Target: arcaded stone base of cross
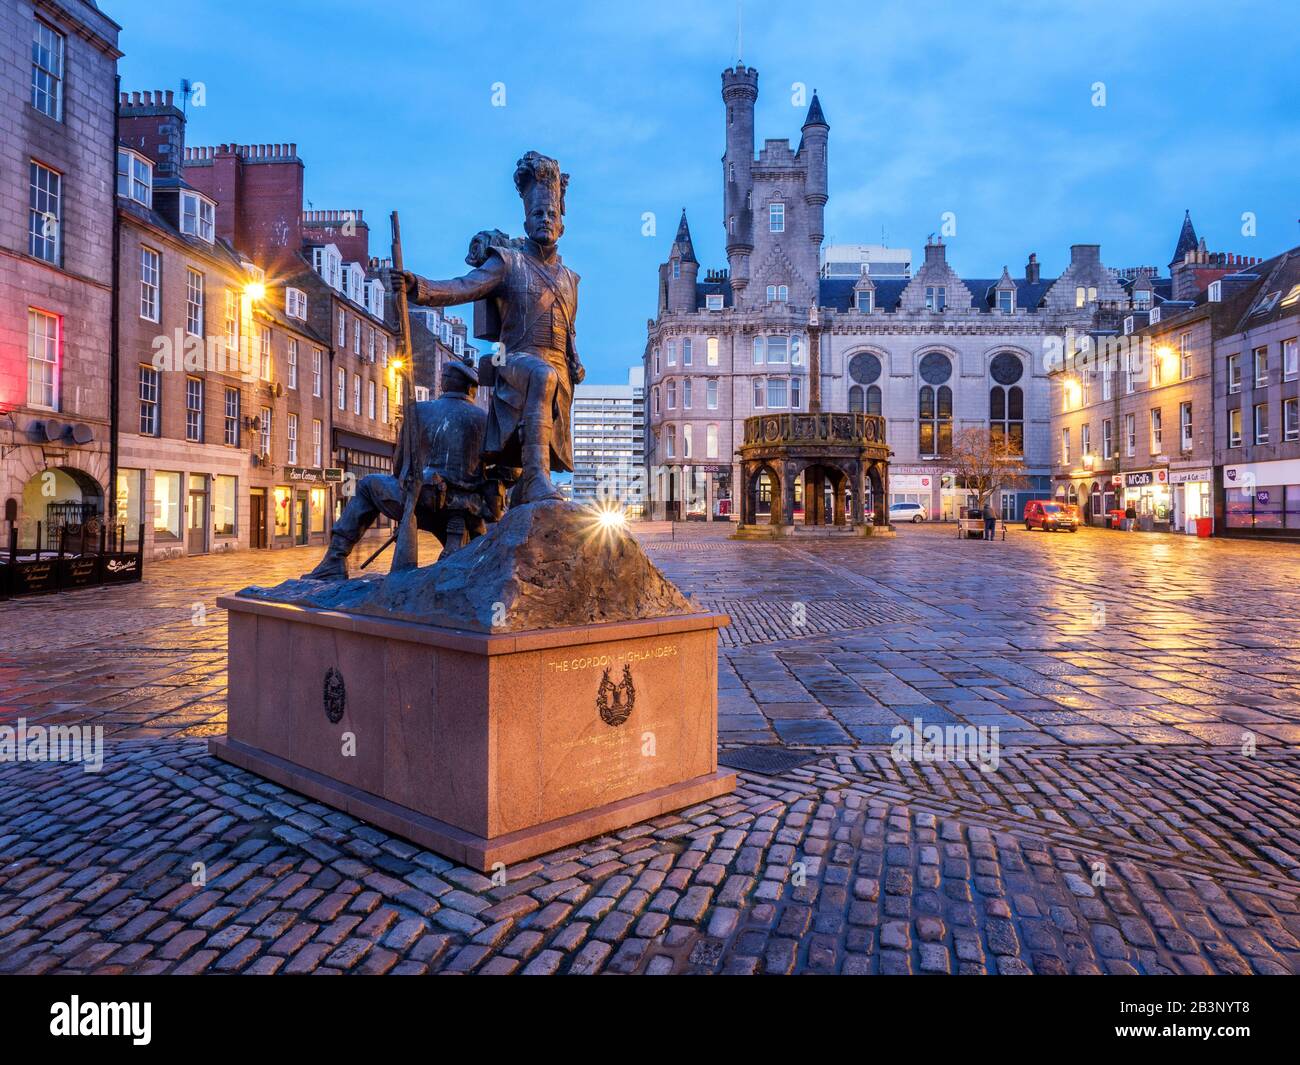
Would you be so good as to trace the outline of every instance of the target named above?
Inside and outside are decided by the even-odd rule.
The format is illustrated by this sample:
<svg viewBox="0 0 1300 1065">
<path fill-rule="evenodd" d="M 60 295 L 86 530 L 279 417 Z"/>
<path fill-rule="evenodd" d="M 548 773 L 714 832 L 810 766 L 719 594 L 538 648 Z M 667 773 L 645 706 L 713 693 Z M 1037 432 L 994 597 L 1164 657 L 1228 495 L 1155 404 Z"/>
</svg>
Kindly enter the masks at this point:
<svg viewBox="0 0 1300 1065">
<path fill-rule="evenodd" d="M 235 596 L 218 600 L 229 612 L 229 676 L 228 735 L 209 741 L 212 754 L 484 872 L 729 792 L 736 776 L 717 767 L 717 633 L 727 616 L 705 613 L 502 634 L 486 634 Z"/>
</svg>

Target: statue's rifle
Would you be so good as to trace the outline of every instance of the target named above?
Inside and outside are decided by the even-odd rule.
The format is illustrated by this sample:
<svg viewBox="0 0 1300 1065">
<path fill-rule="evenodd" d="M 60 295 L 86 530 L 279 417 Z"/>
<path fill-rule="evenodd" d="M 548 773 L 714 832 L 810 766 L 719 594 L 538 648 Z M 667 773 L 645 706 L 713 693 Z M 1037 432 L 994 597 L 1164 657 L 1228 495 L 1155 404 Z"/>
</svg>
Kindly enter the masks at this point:
<svg viewBox="0 0 1300 1065">
<path fill-rule="evenodd" d="M 393 538 L 396 543 L 391 571 L 412 569 L 418 567 L 417 529 L 415 508 L 419 493 L 419 480 L 412 466 L 417 462 L 417 443 L 414 424 L 413 353 L 406 286 L 404 282 L 395 287 L 396 308 L 400 335 L 399 357 L 402 361 L 403 396 L 402 413 L 402 448 L 405 468 L 397 471 L 404 495 L 403 515 Z M 394 210 L 391 215 L 392 249 L 392 268 L 401 277 L 404 270 L 398 213 Z"/>
</svg>

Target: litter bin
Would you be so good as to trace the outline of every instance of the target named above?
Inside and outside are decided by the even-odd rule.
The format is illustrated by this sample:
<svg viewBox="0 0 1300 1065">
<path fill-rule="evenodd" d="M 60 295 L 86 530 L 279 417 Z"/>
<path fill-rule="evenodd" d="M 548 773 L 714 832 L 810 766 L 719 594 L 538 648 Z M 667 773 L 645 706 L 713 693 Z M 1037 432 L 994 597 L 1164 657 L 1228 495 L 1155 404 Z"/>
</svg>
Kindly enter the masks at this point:
<svg viewBox="0 0 1300 1065">
<path fill-rule="evenodd" d="M 1199 538 L 1209 538 L 1212 534 L 1212 518 L 1208 517 L 1198 517 L 1196 520 L 1196 533 Z"/>
</svg>

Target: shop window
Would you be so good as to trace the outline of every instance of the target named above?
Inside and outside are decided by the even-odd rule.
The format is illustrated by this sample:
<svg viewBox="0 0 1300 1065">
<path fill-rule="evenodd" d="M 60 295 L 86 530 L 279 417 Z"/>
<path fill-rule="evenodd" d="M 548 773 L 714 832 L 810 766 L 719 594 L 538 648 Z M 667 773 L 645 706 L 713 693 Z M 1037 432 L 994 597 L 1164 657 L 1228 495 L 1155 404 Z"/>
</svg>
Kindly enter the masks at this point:
<svg viewBox="0 0 1300 1065">
<path fill-rule="evenodd" d="M 140 469 L 119 469 L 117 475 L 116 509 L 116 524 L 124 526 L 124 539 L 128 548 L 138 541 L 143 510 L 144 471 Z"/>
<path fill-rule="evenodd" d="M 291 527 L 291 510 L 293 495 L 291 490 L 286 487 L 276 487 L 273 492 L 274 518 L 274 532 L 277 537 L 286 537 L 290 535 Z"/>
<path fill-rule="evenodd" d="M 237 534 L 236 515 L 237 478 L 230 475 L 216 475 L 213 479 L 212 510 L 213 535 L 217 537 L 229 537 Z"/>
<path fill-rule="evenodd" d="M 312 533 L 323 533 L 325 528 L 326 491 L 322 488 L 312 488 L 310 495 L 310 529 Z"/>
<path fill-rule="evenodd" d="M 153 502 L 154 506 L 153 521 L 155 539 L 179 540 L 181 533 L 181 474 L 177 472 L 165 472 L 159 471 L 154 474 Z"/>
<path fill-rule="evenodd" d="M 1284 527 L 1291 530 L 1300 529 L 1300 484 L 1286 485 L 1284 490 Z"/>
</svg>

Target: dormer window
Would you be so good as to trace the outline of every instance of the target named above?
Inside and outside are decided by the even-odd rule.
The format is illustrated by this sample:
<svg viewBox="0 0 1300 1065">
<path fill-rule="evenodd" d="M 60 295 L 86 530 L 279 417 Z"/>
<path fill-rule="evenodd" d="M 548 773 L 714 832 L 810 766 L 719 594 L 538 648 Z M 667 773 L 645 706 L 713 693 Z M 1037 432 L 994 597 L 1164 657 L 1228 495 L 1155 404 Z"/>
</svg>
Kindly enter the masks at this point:
<svg viewBox="0 0 1300 1065">
<path fill-rule="evenodd" d="M 927 286 L 925 290 L 925 309 L 931 311 L 943 311 L 946 307 L 946 286 Z"/>
<path fill-rule="evenodd" d="M 998 290 L 997 297 L 997 305 L 999 313 L 1011 315 L 1014 311 L 1014 291 L 1008 289 Z"/>
<path fill-rule="evenodd" d="M 345 294 L 353 302 L 359 305 L 366 305 L 363 291 L 364 285 L 364 272 L 358 263 L 350 263 L 345 269 Z"/>
<path fill-rule="evenodd" d="M 856 293 L 856 307 L 859 312 L 864 314 L 868 314 L 872 313 L 873 307 L 873 293 L 869 290 L 861 290 Z"/>
<path fill-rule="evenodd" d="M 769 226 L 770 232 L 777 233 L 784 232 L 785 226 L 785 205 L 781 202 L 774 202 L 769 205 Z"/>
<path fill-rule="evenodd" d="M 1151 291 L 1148 289 L 1138 289 L 1133 292 L 1133 298 L 1134 306 L 1139 309 L 1145 309 L 1149 307 L 1151 302 Z"/>
<path fill-rule="evenodd" d="M 215 240 L 215 203 L 195 192 L 188 191 L 181 194 L 181 231 L 210 243 Z"/>
<path fill-rule="evenodd" d="M 1134 332 L 1135 320 L 1133 316 L 1126 316 L 1123 321 L 1123 335 L 1130 335 Z"/>
<path fill-rule="evenodd" d="M 453 350 L 455 355 L 459 357 L 463 355 L 464 347 L 464 338 L 458 333 L 453 336 Z"/>
<path fill-rule="evenodd" d="M 1161 307 L 1153 307 L 1150 312 L 1149 320 L 1151 324 L 1159 323 L 1161 320 Z"/>
<path fill-rule="evenodd" d="M 340 275 L 341 269 L 341 255 L 333 244 L 313 248 L 313 267 L 330 288 L 339 291 L 341 287 Z"/>
<path fill-rule="evenodd" d="M 788 302 L 788 286 L 784 285 L 769 285 L 767 288 L 767 302 L 771 303 L 776 302 Z"/>
<path fill-rule="evenodd" d="M 117 176 L 116 187 L 117 195 L 132 199 L 146 207 L 152 207 L 152 164 L 147 158 L 127 149 L 119 148 L 117 155 Z"/>
<path fill-rule="evenodd" d="M 307 313 L 307 302 L 305 293 L 300 289 L 289 287 L 285 290 L 286 305 L 285 312 L 288 317 L 306 321 Z"/>
<path fill-rule="evenodd" d="M 376 317 L 382 319 L 384 315 L 384 286 L 379 280 L 373 280 L 367 283 L 367 309 Z"/>
<path fill-rule="evenodd" d="M 724 299 L 722 295 L 718 294 L 710 294 L 706 296 L 706 309 L 709 311 L 722 311 L 724 304 Z"/>
</svg>

